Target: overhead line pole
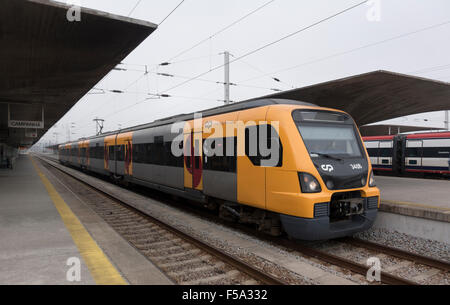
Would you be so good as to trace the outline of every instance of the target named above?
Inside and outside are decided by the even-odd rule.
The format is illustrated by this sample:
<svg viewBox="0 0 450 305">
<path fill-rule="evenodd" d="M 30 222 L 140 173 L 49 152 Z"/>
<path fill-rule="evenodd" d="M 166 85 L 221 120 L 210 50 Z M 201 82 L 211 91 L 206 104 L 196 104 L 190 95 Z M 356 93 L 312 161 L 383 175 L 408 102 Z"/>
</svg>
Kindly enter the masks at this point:
<svg viewBox="0 0 450 305">
<path fill-rule="evenodd" d="M 224 63 L 225 77 L 224 79 L 225 95 L 224 97 L 225 105 L 229 105 L 230 103 L 230 53 L 227 51 L 225 51 L 224 54 L 224 59 L 225 65 Z"/>
</svg>

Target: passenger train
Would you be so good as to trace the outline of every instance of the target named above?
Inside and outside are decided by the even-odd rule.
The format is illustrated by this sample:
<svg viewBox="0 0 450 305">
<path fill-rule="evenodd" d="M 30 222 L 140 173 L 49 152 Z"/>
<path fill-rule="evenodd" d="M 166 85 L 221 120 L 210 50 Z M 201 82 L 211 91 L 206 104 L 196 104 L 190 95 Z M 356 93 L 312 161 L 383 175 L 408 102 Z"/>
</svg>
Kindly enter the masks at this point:
<svg viewBox="0 0 450 305">
<path fill-rule="evenodd" d="M 61 163 L 110 177 L 117 180 L 140 185 L 201 203 L 207 208 L 217 211 L 223 219 L 253 224 L 260 230 L 276 236 L 285 232 L 294 239 L 309 240 L 320 240 L 347 236 L 370 228 L 376 218 L 380 201 L 380 193 L 374 181 L 371 163 L 358 129 L 351 117 L 344 112 L 297 101 L 274 99 L 260 99 L 220 107 L 203 111 L 200 119 L 194 114 L 182 115 L 119 131 L 100 135 L 59 146 L 59 159 Z M 217 130 L 226 130 L 225 134 L 218 133 Z"/>
<path fill-rule="evenodd" d="M 450 173 L 450 132 L 432 132 L 430 133 L 421 133 L 405 135 L 367 137 L 363 138 L 375 171 L 390 173 L 398 175 L 415 174 L 430 174 L 449 177 Z"/>
</svg>

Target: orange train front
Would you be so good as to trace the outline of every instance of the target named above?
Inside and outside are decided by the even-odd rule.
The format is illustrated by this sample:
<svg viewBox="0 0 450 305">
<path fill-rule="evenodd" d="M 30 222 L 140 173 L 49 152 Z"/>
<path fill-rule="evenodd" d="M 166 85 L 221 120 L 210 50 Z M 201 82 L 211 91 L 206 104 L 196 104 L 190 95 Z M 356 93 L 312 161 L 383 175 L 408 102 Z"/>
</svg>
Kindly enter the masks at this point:
<svg viewBox="0 0 450 305">
<path fill-rule="evenodd" d="M 286 100 L 262 99 L 203 111 L 201 119 L 194 120 L 194 114 L 178 116 L 133 128 L 86 139 L 79 145 L 68 144 L 60 146 L 60 161 L 78 167 L 85 166 L 78 157 L 72 158 L 66 154 L 76 154 L 76 149 L 84 149 L 87 143 L 87 170 L 110 176 L 116 180 L 143 185 L 174 195 L 203 203 L 205 207 L 216 210 L 223 219 L 255 224 L 260 230 L 276 236 L 284 232 L 294 238 L 308 240 L 318 240 L 342 237 L 366 230 L 372 226 L 378 212 L 380 193 L 374 182 L 371 163 L 353 119 L 346 113 L 301 102 Z"/>
</svg>

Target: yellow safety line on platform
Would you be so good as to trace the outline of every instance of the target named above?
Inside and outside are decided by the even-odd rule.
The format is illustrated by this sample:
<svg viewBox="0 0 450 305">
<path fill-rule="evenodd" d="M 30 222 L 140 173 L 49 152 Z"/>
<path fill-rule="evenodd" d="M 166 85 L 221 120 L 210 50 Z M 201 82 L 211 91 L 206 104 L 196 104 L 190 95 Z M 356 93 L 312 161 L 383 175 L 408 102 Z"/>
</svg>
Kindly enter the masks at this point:
<svg viewBox="0 0 450 305">
<path fill-rule="evenodd" d="M 127 284 L 120 274 L 84 227 L 47 178 L 42 172 L 32 158 L 30 158 L 34 167 L 41 179 L 61 217 L 81 255 L 97 285 L 125 285 Z"/>
<path fill-rule="evenodd" d="M 400 205 L 404 205 L 408 206 L 425 208 L 427 209 L 431 209 L 443 211 L 450 211 L 450 209 L 442 207 L 431 206 L 422 204 L 406 202 L 397 201 L 385 200 L 382 199 L 381 202 L 384 203 Z"/>
</svg>

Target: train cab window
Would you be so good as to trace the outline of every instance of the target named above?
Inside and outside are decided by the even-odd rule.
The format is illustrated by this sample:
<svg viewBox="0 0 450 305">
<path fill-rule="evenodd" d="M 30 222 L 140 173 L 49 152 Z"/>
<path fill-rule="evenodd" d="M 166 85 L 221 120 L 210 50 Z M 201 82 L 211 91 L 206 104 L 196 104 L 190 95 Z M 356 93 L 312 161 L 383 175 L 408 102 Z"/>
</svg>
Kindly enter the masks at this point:
<svg viewBox="0 0 450 305">
<path fill-rule="evenodd" d="M 257 126 L 250 126 L 245 129 L 245 153 L 254 166 L 263 166 L 263 161 L 267 162 L 272 165 L 269 167 L 281 167 L 283 159 L 283 150 L 281 141 L 277 132 L 271 125 L 261 125 Z M 266 143 L 261 143 L 261 137 L 260 135 L 264 130 L 265 129 L 267 137 Z M 264 147 L 268 150 L 269 154 L 262 152 Z M 272 154 L 274 149 L 278 150 L 277 151 L 277 156 Z M 278 147 L 272 147 L 272 143 L 276 143 Z"/>
</svg>

